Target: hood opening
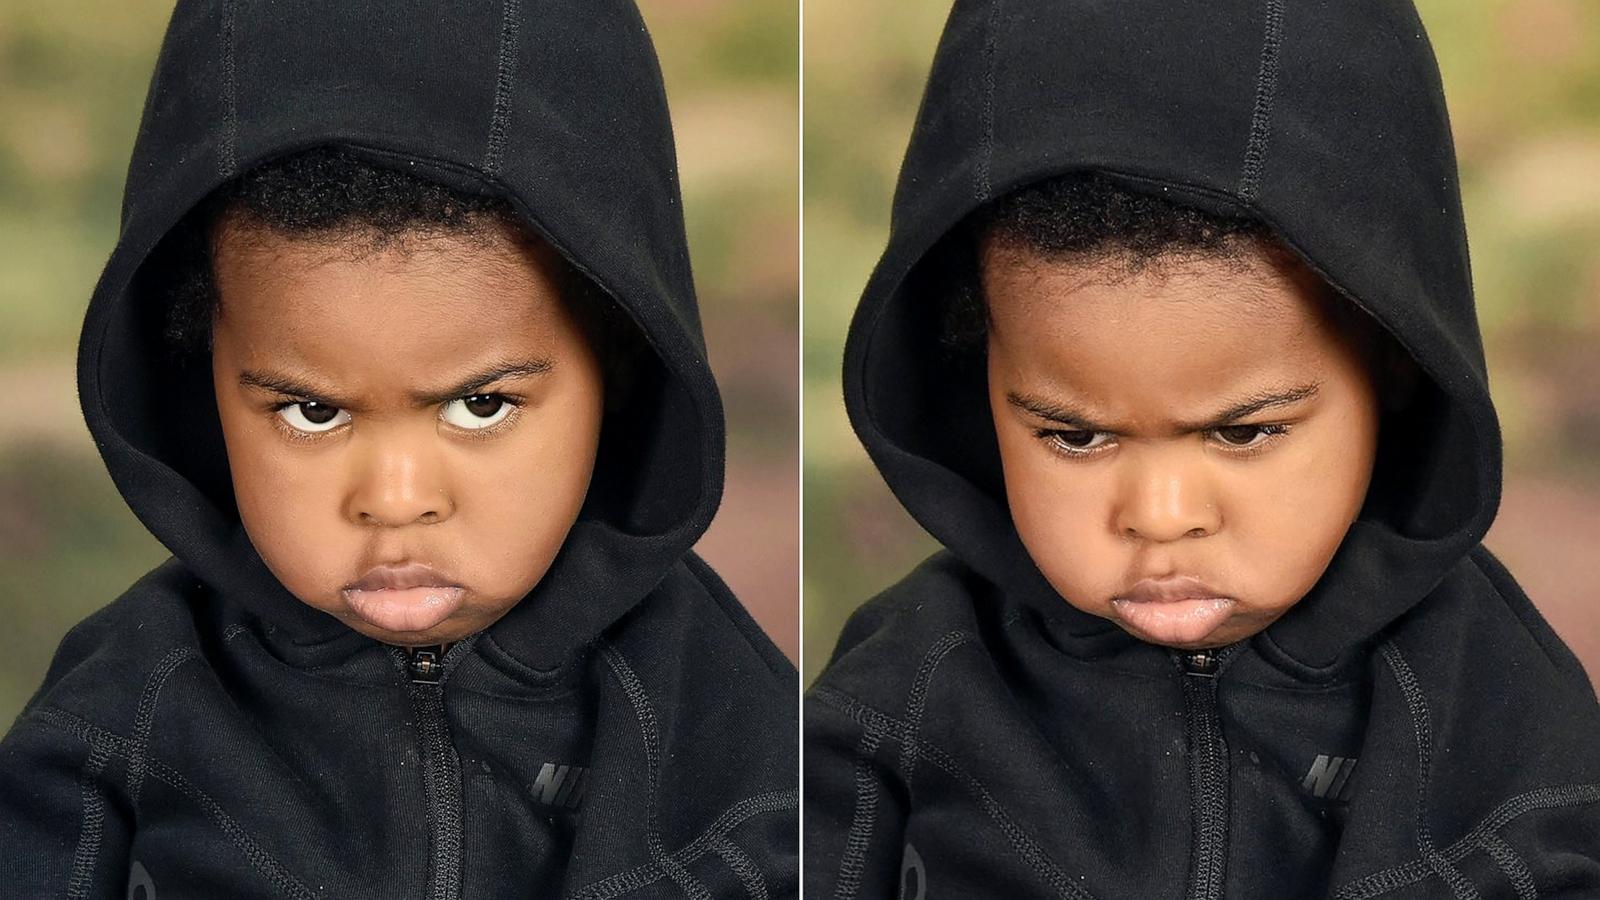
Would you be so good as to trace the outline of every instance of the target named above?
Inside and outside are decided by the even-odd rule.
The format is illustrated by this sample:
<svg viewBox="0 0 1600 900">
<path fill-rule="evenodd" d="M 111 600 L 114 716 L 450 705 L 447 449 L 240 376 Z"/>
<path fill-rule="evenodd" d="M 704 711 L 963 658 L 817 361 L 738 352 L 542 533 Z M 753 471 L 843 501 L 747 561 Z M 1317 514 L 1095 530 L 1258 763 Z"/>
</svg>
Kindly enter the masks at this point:
<svg viewBox="0 0 1600 900">
<path fill-rule="evenodd" d="M 300 604 L 273 579 L 251 546 L 238 514 L 216 402 L 208 352 L 187 355 L 175 348 L 167 332 L 178 267 L 192 264 L 195 236 L 190 214 L 202 214 L 227 181 L 183 213 L 135 269 L 123 290 L 107 292 L 105 324 L 98 340 L 85 340 L 93 361 L 90 368 L 106 429 L 131 452 L 132 468 L 108 464 L 135 513 L 165 545 L 214 587 L 246 595 L 243 601 L 276 625 L 291 624 L 306 642 L 321 642 L 344 627 L 335 620 Z M 697 398 L 680 365 L 675 367 L 650 340 L 636 312 L 623 303 L 530 216 L 518 214 L 519 225 L 551 245 L 591 288 L 575 300 L 607 304 L 599 319 L 620 332 L 609 338 L 628 359 L 607 371 L 608 380 L 622 371 L 624 388 L 615 392 L 610 382 L 593 475 L 578 518 L 557 560 L 532 594 L 589 595 L 624 570 L 611 584 L 635 597 L 661 576 L 658 568 L 690 547 L 708 522 L 720 491 L 707 478 L 721 467 L 720 451 L 707 460 L 706 448 L 721 437 L 705 433 L 708 412 L 720 421 L 720 407 Z M 382 150 L 356 148 L 353 154 L 416 175 L 419 161 Z M 436 181 L 459 191 L 496 192 L 496 188 L 460 175 L 452 168 L 427 165 L 424 170 L 450 172 Z M 704 465 L 685 467 L 685 459 L 703 459 Z M 291 155 L 298 150 L 266 158 L 256 165 Z"/>
<path fill-rule="evenodd" d="M 948 317 L 944 300 L 971 235 L 967 222 L 985 204 L 974 201 L 905 268 L 900 278 L 880 265 L 852 324 L 846 363 L 846 393 L 855 427 L 895 494 L 924 528 L 974 568 L 1036 606 L 1090 635 L 1104 630 L 1057 595 L 1028 556 L 1009 516 L 981 352 L 952 350 L 946 337 Z M 1386 306 L 1357 299 L 1262 213 L 1214 195 L 1204 187 L 1101 171 L 1127 188 L 1222 215 L 1241 216 L 1264 223 L 1279 241 L 1394 340 L 1416 366 L 1420 376 L 1403 406 L 1383 410 L 1371 482 L 1360 514 L 1323 577 L 1296 609 L 1269 629 L 1270 639 L 1288 645 L 1289 656 L 1317 670 L 1330 667 L 1358 641 L 1405 612 L 1486 531 L 1498 499 L 1498 432 L 1482 433 L 1483 408 L 1474 401 L 1476 384 L 1458 377 L 1453 391 L 1447 390 L 1406 330 L 1369 311 Z M 1036 173 L 1016 183 L 1021 186 L 1080 169 Z M 885 263 L 899 250 L 893 237 Z M 1352 596 L 1370 601 L 1354 608 Z"/>
<path fill-rule="evenodd" d="M 228 185 L 224 183 L 183 216 L 136 271 L 128 289 L 129 304 L 119 306 L 109 330 L 126 338 L 107 342 L 102 371 L 110 387 L 105 393 L 114 428 L 142 453 L 166 465 L 198 490 L 221 520 L 238 526 L 238 515 L 216 403 L 209 354 L 187 358 L 175 352 L 164 334 L 173 291 L 173 272 L 192 263 L 196 235 L 185 232 L 205 225 L 189 221 L 191 213 L 201 214 Z M 594 474 L 580 517 L 598 521 L 624 535 L 647 538 L 667 534 L 691 515 L 705 487 L 699 478 L 662 477 L 668 459 L 697 452 L 705 440 L 696 426 L 700 416 L 687 392 L 646 339 L 637 320 L 616 298 L 580 270 L 570 251 L 555 244 L 535 222 L 519 217 L 518 225 L 552 247 L 586 284 L 570 302 L 604 304 L 605 308 L 589 316 L 620 333 L 603 337 L 628 358 L 607 372 L 608 381 L 621 376 L 625 383 L 619 392 L 610 383 Z M 391 153 L 354 148 L 352 155 L 407 174 L 418 174 L 416 162 Z M 434 178 L 435 166 L 424 176 L 459 192 L 504 197 L 484 184 L 452 174 Z M 287 153 L 259 162 L 258 167 L 295 154 Z"/>
<path fill-rule="evenodd" d="M 684 229 L 676 153 L 660 68 L 640 13 L 629 0 L 461 5 L 444 24 L 404 7 L 283 0 L 273 5 L 181 3 L 173 12 L 151 80 L 125 183 L 120 238 L 86 312 L 79 348 L 79 394 L 86 421 L 115 483 L 137 516 L 206 586 L 306 645 L 349 628 L 295 600 L 271 577 L 238 527 L 207 369 L 182 373 L 161 343 L 162 261 L 152 250 L 204 196 L 264 161 L 322 145 L 338 145 L 380 166 L 405 171 L 458 190 L 504 197 L 518 216 L 623 310 L 643 336 L 636 390 L 603 430 L 592 491 L 554 564 L 532 594 L 490 627 L 487 642 L 531 668 L 548 669 L 575 658 L 596 635 L 639 603 L 693 547 L 717 508 L 722 490 L 724 435 L 721 401 L 707 361 Z M 194 411 L 174 420 L 174 402 Z"/>
</svg>

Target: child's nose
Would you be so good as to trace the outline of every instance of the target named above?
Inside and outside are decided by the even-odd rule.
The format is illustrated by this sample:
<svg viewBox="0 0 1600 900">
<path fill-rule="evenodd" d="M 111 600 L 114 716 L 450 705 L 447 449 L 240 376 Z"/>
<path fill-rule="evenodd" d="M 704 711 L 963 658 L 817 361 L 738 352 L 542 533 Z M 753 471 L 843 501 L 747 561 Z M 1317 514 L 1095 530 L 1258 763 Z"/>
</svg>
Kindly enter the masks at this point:
<svg viewBox="0 0 1600 900">
<path fill-rule="evenodd" d="M 434 450 L 397 442 L 385 442 L 371 447 L 354 464 L 354 477 L 348 499 L 347 517 L 359 524 L 397 526 L 415 523 L 433 523 L 445 520 L 453 513 L 453 503 L 445 474 L 443 462 Z"/>
<path fill-rule="evenodd" d="M 1137 540 L 1168 542 L 1187 537 L 1203 537 L 1214 533 L 1221 527 L 1221 513 L 1204 473 L 1180 463 L 1156 461 L 1140 465 L 1134 465 L 1122 480 L 1116 506 L 1114 527 L 1119 535 Z"/>
</svg>

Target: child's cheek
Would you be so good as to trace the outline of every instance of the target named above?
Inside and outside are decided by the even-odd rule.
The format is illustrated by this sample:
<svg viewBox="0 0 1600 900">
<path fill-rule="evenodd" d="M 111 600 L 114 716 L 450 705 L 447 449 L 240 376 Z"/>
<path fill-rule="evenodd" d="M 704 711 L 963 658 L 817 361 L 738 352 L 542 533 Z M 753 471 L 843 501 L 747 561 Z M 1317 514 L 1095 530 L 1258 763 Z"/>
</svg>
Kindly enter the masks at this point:
<svg viewBox="0 0 1600 900">
<path fill-rule="evenodd" d="M 1107 516 L 1105 474 L 1093 466 L 1082 466 L 1058 457 L 1044 446 L 1029 428 L 1001 426 L 998 430 L 1008 505 L 1022 543 L 1043 575 L 1066 601 L 1086 612 L 1103 617 L 1110 613 L 1105 601 L 1113 589 L 1107 580 L 1116 576 L 1119 555 L 1114 540 L 1096 525 Z"/>
</svg>

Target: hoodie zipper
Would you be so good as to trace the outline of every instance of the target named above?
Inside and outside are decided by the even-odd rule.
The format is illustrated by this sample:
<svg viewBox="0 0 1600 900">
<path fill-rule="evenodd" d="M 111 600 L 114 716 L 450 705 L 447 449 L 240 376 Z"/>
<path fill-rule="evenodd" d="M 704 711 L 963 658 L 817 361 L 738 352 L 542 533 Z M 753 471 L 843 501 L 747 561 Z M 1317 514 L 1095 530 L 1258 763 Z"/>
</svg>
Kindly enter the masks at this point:
<svg viewBox="0 0 1600 900">
<path fill-rule="evenodd" d="M 1215 650 L 1180 652 L 1174 654 L 1183 673 L 1182 682 L 1189 753 L 1190 805 L 1193 819 L 1188 899 L 1193 900 L 1218 900 L 1222 897 L 1228 848 L 1229 786 L 1228 756 L 1217 710 L 1217 676 L 1221 663 L 1236 649 L 1231 646 Z"/>
<path fill-rule="evenodd" d="M 427 897 L 431 900 L 459 900 L 461 893 L 462 853 L 462 794 L 459 760 L 451 738 L 443 701 L 442 664 L 448 644 L 395 650 L 403 656 L 409 680 L 408 688 L 419 731 L 428 814 L 432 827 L 432 850 Z"/>
</svg>

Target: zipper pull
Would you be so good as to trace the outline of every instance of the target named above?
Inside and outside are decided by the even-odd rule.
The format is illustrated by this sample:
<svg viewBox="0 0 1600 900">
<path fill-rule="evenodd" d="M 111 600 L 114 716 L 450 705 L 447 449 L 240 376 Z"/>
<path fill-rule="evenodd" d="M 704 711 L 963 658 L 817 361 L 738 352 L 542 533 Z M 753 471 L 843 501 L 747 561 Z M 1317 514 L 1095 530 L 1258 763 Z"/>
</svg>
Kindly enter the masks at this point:
<svg viewBox="0 0 1600 900">
<path fill-rule="evenodd" d="M 440 679 L 441 660 L 447 645 L 437 644 L 416 647 L 407 649 L 409 673 L 412 681 L 416 683 L 438 684 Z"/>
<path fill-rule="evenodd" d="M 1216 653 L 1207 650 L 1180 653 L 1180 660 L 1184 673 L 1191 676 L 1207 678 L 1215 678 L 1218 666 L 1218 657 Z"/>
</svg>

